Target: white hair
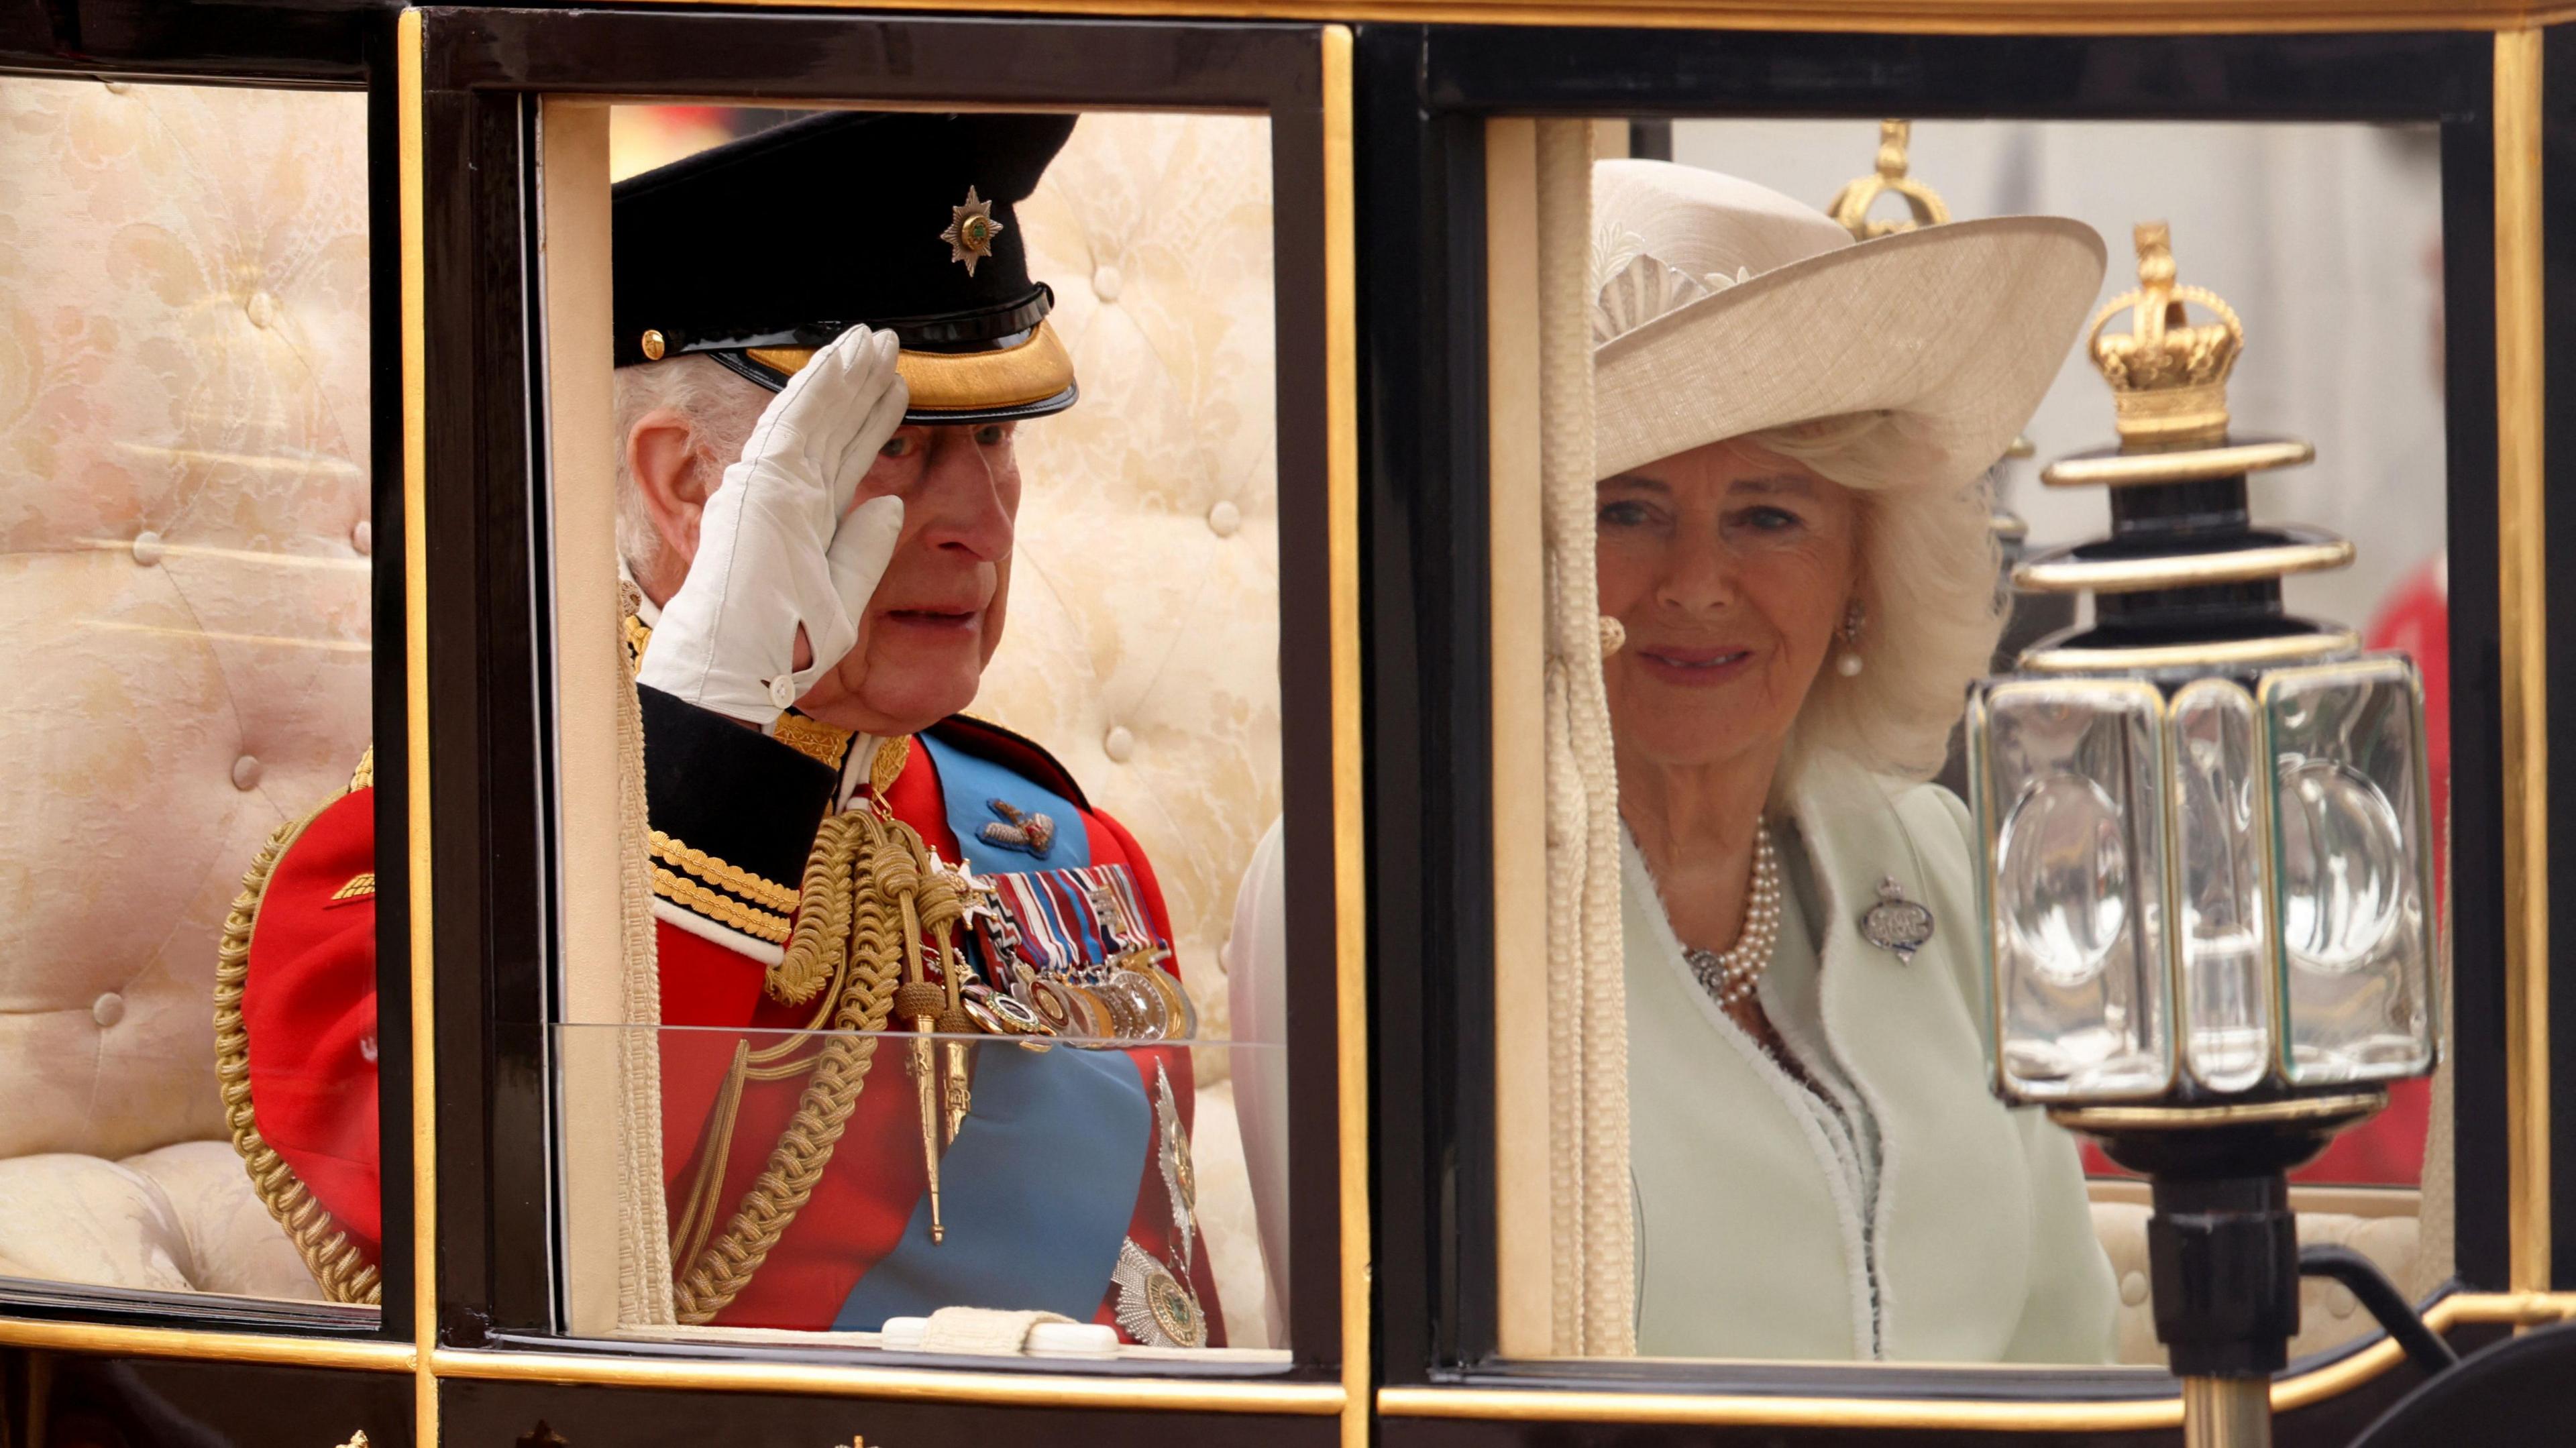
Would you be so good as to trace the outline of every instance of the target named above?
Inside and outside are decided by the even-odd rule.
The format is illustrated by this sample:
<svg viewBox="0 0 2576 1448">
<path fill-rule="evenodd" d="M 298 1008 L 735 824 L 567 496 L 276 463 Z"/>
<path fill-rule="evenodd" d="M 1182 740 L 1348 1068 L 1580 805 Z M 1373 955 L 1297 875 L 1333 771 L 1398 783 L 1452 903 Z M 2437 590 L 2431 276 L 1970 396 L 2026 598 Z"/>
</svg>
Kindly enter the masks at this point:
<svg viewBox="0 0 2576 1448">
<path fill-rule="evenodd" d="M 1776 785 L 1792 786 L 1806 763 L 1819 754 L 1837 754 L 1874 771 L 1928 780 L 1941 767 L 1970 682 L 1988 671 L 2004 622 L 1999 549 L 1993 537 L 1991 472 L 1980 473 L 1965 484 L 1926 481 L 1935 456 L 1902 417 L 1874 411 L 1823 418 L 1758 431 L 1735 440 L 1804 466 L 1859 495 L 1856 598 L 1864 616 L 1856 649 L 1864 668 L 1848 678 L 1829 662 L 1819 673 L 1799 711 Z M 1838 617 L 1833 659 L 1845 651 Z"/>
<path fill-rule="evenodd" d="M 620 556 L 638 581 L 665 568 L 670 549 L 658 530 L 629 466 L 628 442 L 636 422 L 655 410 L 668 410 L 686 418 L 693 430 L 689 443 L 689 467 L 703 471 L 704 492 L 712 492 L 724 469 L 736 460 L 773 394 L 706 357 L 692 355 L 617 369 L 614 384 L 614 442 L 616 538 Z"/>
</svg>

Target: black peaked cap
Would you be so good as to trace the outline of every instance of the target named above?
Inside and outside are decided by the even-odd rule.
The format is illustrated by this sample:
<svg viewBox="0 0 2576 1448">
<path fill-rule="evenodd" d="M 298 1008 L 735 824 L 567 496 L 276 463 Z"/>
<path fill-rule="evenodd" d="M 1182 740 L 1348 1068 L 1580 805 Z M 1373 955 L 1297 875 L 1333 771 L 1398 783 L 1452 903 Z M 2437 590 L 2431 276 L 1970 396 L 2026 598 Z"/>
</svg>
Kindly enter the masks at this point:
<svg viewBox="0 0 2576 1448">
<path fill-rule="evenodd" d="M 655 332 L 663 356 L 705 351 L 736 367 L 745 348 L 821 347 L 853 323 L 892 329 L 907 352 L 974 353 L 1017 345 L 1046 315 L 1052 295 L 1030 278 L 1015 206 L 1031 192 L 1075 125 L 1073 115 L 836 112 L 793 121 L 629 178 L 612 190 L 615 362 L 620 367 L 648 361 L 645 333 Z M 943 237 L 971 188 L 998 225 L 970 271 Z"/>
</svg>

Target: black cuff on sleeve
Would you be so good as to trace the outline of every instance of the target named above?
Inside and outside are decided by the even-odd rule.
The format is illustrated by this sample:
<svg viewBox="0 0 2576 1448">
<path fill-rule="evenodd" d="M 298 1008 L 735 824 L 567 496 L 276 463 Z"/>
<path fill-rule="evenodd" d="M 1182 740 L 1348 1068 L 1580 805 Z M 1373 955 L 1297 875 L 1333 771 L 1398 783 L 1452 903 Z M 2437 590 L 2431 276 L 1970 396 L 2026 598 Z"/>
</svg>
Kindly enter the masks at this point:
<svg viewBox="0 0 2576 1448">
<path fill-rule="evenodd" d="M 741 723 L 640 685 L 649 825 L 673 840 L 793 890 L 801 879 L 807 854 L 839 781 L 835 772 L 816 760 Z"/>
</svg>

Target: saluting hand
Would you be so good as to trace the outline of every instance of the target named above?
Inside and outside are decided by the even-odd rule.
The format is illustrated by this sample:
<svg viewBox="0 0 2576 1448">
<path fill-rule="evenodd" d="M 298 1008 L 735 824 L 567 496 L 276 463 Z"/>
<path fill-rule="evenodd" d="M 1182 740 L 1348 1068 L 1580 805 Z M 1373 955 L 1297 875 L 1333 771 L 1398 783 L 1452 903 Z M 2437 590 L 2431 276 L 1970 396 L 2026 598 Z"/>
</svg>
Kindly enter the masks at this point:
<svg viewBox="0 0 2576 1448">
<path fill-rule="evenodd" d="M 861 618 L 894 550 L 902 526 L 903 500 L 888 495 L 850 508 L 861 479 L 903 420 L 909 393 L 896 368 L 898 344 L 892 333 L 859 325 L 816 354 L 766 407 L 737 462 L 728 467 L 702 512 L 698 548 L 684 581 L 663 608 L 637 682 L 744 722 L 766 726 L 856 645 Z"/>
</svg>

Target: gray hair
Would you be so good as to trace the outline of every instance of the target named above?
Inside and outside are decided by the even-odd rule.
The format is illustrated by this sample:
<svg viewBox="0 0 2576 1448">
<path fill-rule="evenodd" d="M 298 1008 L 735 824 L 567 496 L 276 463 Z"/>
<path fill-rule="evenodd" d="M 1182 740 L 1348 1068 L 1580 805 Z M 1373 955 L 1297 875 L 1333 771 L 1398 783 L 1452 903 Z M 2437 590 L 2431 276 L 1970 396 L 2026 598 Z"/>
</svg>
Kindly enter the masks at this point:
<svg viewBox="0 0 2576 1448">
<path fill-rule="evenodd" d="M 1819 753 L 1836 753 L 1874 771 L 1928 780 L 1941 767 L 1970 682 L 1988 670 L 2004 621 L 1998 578 L 2002 559 L 1991 529 L 1991 470 L 1962 485 L 1926 482 L 1936 463 L 1913 428 L 1898 414 L 1871 412 L 1817 419 L 1755 432 L 1737 440 L 1799 464 L 1860 495 L 1856 597 L 1865 617 L 1857 650 L 1864 669 L 1848 678 L 1831 666 L 1821 669 L 1800 710 L 1777 783 L 1792 785 L 1806 762 Z"/>
<path fill-rule="evenodd" d="M 667 409 L 687 419 L 693 428 L 689 451 L 691 468 L 704 470 L 706 489 L 711 492 L 724 469 L 737 459 L 772 394 L 705 357 L 690 355 L 616 370 L 614 384 L 615 519 L 618 553 L 638 580 L 667 566 L 669 550 L 630 471 L 627 442 L 636 423 L 651 412 Z"/>
</svg>

